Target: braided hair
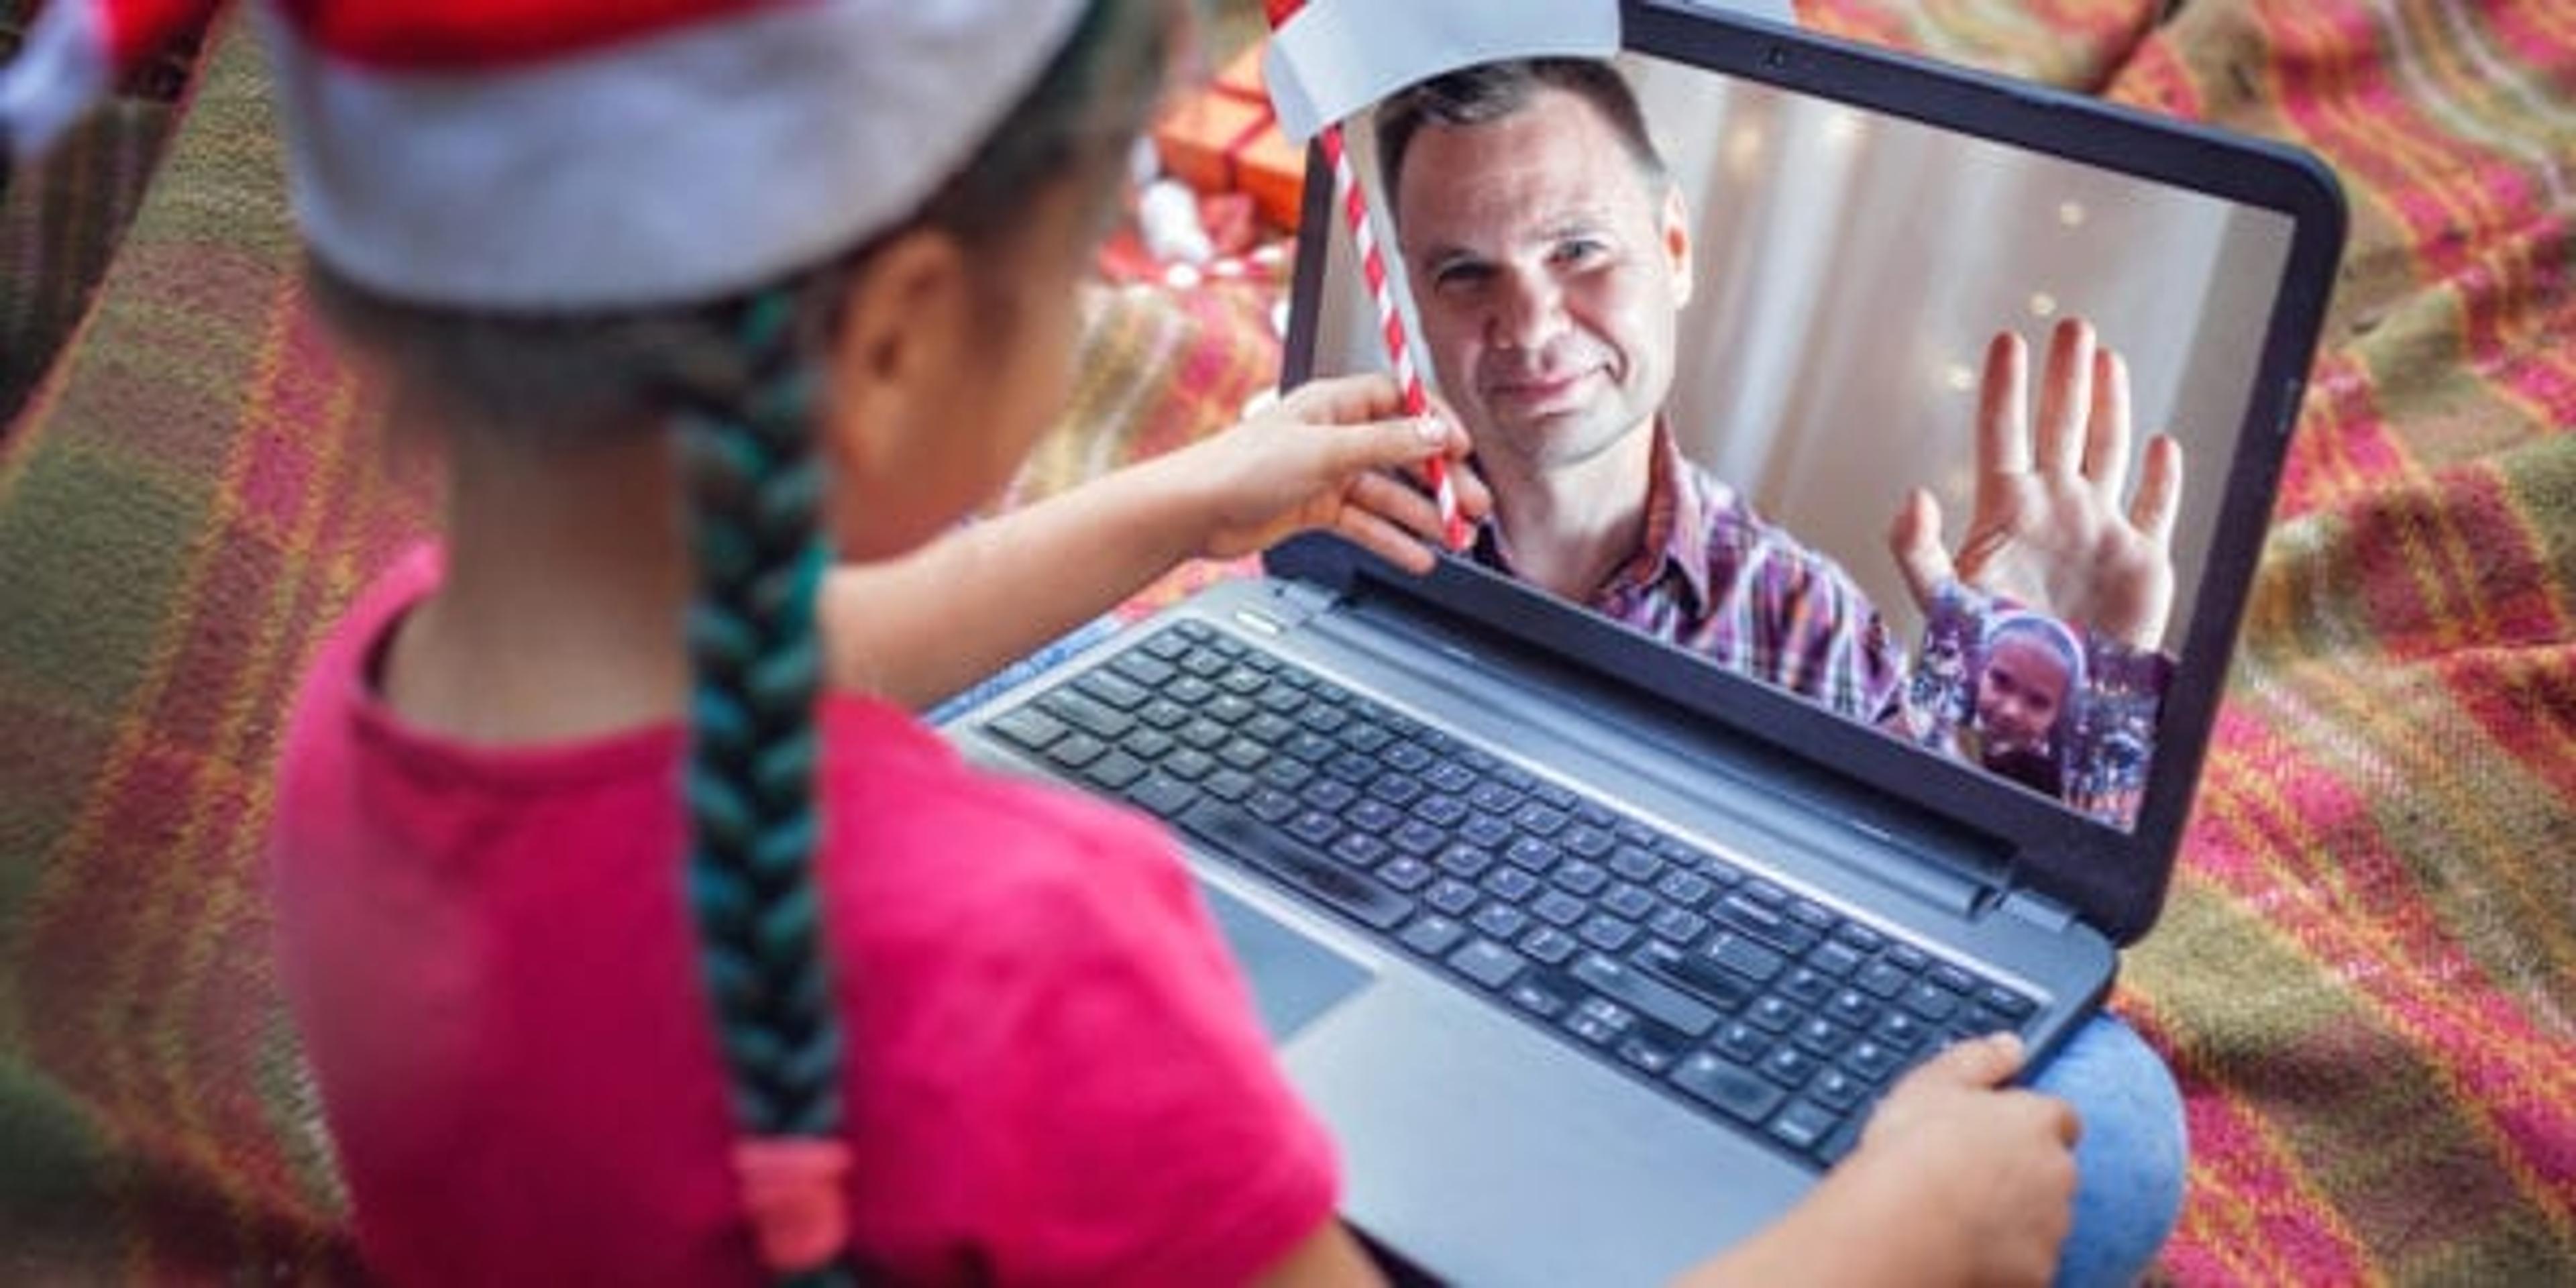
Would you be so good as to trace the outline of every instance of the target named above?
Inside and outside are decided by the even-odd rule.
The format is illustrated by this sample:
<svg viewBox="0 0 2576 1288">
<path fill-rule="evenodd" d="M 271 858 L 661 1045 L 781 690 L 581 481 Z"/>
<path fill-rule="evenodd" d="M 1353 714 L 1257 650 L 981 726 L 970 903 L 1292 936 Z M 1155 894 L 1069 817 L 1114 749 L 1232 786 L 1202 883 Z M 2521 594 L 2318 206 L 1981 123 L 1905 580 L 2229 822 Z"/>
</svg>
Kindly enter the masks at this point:
<svg viewBox="0 0 2576 1288">
<path fill-rule="evenodd" d="M 696 580 L 686 626 L 691 675 L 690 742 L 684 774 L 690 824 L 685 884 L 743 1140 L 735 1155 L 765 1260 L 775 1269 L 822 1283 L 849 1278 L 832 1260 L 845 1240 L 837 1213 L 848 1153 L 840 1141 L 841 1032 L 831 993 L 812 863 L 821 828 L 812 790 L 818 743 L 812 715 L 823 669 L 815 602 L 829 557 L 817 534 L 823 475 L 810 438 L 817 384 L 798 334 L 795 294 L 776 289 L 752 296 L 726 318 L 731 340 L 674 392 Z"/>
<path fill-rule="evenodd" d="M 829 555 L 819 537 L 824 478 L 814 439 L 825 401 L 823 364 L 854 277 L 900 228 L 814 268 L 717 303 L 632 312 L 534 316 L 432 308 L 383 297 L 309 257 L 305 276 L 315 304 L 338 333 L 388 364 L 405 395 L 434 402 L 439 432 L 475 436 L 510 450 L 547 454 L 669 429 L 678 446 L 695 580 L 687 621 L 690 739 L 682 786 L 688 814 L 685 887 L 741 1140 L 734 1159 L 763 1262 L 786 1283 L 838 1283 L 854 1278 L 845 1250 L 844 1049 L 820 895 L 812 874 L 823 825 L 813 786 L 820 748 L 813 715 L 825 665 L 815 610 Z M 1095 0 L 1037 83 L 908 227 L 937 228 L 982 251 L 1017 237 L 1030 191 L 1070 176 L 1106 208 L 1126 153 L 1159 96 L 1178 0 Z M 984 299 L 1006 326 L 1009 291 L 993 289 Z"/>
</svg>

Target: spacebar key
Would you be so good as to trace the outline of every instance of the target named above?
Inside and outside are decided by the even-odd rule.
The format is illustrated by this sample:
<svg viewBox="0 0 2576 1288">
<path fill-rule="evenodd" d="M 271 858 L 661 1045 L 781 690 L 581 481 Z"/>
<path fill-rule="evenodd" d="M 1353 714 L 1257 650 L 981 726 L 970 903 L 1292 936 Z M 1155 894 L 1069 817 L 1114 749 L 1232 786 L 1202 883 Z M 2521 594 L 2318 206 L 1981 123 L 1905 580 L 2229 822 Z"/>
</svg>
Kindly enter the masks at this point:
<svg viewBox="0 0 2576 1288">
<path fill-rule="evenodd" d="M 1299 842 L 1239 809 L 1203 800 L 1181 811 L 1172 821 L 1225 857 L 1249 864 L 1369 926 L 1385 932 L 1400 924 L 1415 910 L 1413 901 L 1372 879 Z"/>
</svg>

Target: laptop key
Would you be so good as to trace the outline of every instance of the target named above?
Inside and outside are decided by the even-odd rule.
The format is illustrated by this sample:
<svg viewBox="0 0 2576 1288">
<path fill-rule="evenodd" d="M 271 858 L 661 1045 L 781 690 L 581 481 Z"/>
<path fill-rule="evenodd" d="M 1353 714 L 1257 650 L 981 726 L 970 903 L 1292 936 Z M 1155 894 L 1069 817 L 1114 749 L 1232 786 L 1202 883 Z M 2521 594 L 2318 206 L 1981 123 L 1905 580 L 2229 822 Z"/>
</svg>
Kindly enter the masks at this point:
<svg viewBox="0 0 2576 1288">
<path fill-rule="evenodd" d="M 1769 944 L 1792 956 L 1799 955 L 1814 944 L 1818 935 L 1814 930 L 1794 922 L 1778 910 L 1761 904 L 1741 892 L 1722 898 L 1709 914 L 1715 919 Z"/>
<path fill-rule="evenodd" d="M 1074 733 L 1052 744 L 1044 754 L 1055 764 L 1066 769 L 1078 770 L 1107 754 L 1110 748 L 1104 743 L 1090 734 Z"/>
<path fill-rule="evenodd" d="M 1516 1006 L 1532 1014 L 1545 1018 L 1553 1018 L 1567 1007 L 1567 999 L 1550 984 L 1538 978 L 1526 977 L 1512 985 L 1506 996 Z"/>
<path fill-rule="evenodd" d="M 1772 1045 L 1770 1037 L 1759 1029 L 1739 1020 L 1727 1024 L 1720 1029 L 1715 1040 L 1716 1048 L 1732 1058 L 1749 1066 L 1757 1062 L 1769 1053 Z"/>
<path fill-rule="evenodd" d="M 1500 991 L 1527 966 L 1526 959 L 1502 945 L 1480 938 L 1455 951 L 1446 958 L 1447 964 L 1462 975 L 1489 990 Z"/>
<path fill-rule="evenodd" d="M 1542 920 L 1559 927 L 1569 927 L 1583 920 L 1590 908 L 1585 902 L 1563 891 L 1549 890 L 1541 895 L 1529 909 Z"/>
<path fill-rule="evenodd" d="M 1721 930 L 1694 954 L 1714 966 L 1734 973 L 1756 984 L 1766 983 L 1778 975 L 1786 962 L 1782 956 L 1766 947 L 1734 931 Z"/>
<path fill-rule="evenodd" d="M 1807 955 L 1806 964 L 1820 973 L 1835 979 L 1846 979 L 1862 965 L 1863 955 L 1839 940 L 1830 940 L 1819 945 Z"/>
<path fill-rule="evenodd" d="M 1423 798 L 1412 807 L 1414 816 L 1432 825 L 1446 829 L 1455 827 L 1466 818 L 1470 808 L 1458 796 L 1444 792 L 1436 792 Z"/>
<path fill-rule="evenodd" d="M 1333 844 L 1330 853 L 1333 858 L 1350 867 L 1363 869 L 1372 868 L 1387 857 L 1391 851 L 1385 842 L 1365 832 L 1346 832 Z"/>
<path fill-rule="evenodd" d="M 1367 785 L 1370 794 L 1395 806 L 1407 806 L 1425 793 L 1420 781 L 1409 774 L 1390 770 L 1379 775 Z"/>
<path fill-rule="evenodd" d="M 1451 762 L 1438 765 L 1425 775 L 1426 781 L 1437 790 L 1454 795 L 1467 793 L 1475 787 L 1478 781 L 1476 774 L 1461 764 Z"/>
<path fill-rule="evenodd" d="M 1130 754 L 1149 763 L 1158 762 L 1174 750 L 1176 743 L 1170 735 L 1150 727 L 1140 726 L 1120 741 L 1119 746 Z"/>
<path fill-rule="evenodd" d="M 1588 944 L 1605 952 L 1619 952 L 1637 940 L 1639 930 L 1634 924 L 1612 916 L 1596 914 L 1584 922 L 1577 933 Z"/>
<path fill-rule="evenodd" d="M 1807 1086 L 1807 1094 L 1823 1105 L 1836 1110 L 1851 1110 L 1867 1095 L 1868 1087 L 1841 1069 L 1828 1067 Z"/>
<path fill-rule="evenodd" d="M 1857 1027 L 1869 1024 L 1878 1011 L 1877 1005 L 1866 995 L 1853 988 L 1844 988 L 1837 991 L 1827 1004 L 1826 1011 L 1831 1018 L 1846 1025 Z"/>
<path fill-rule="evenodd" d="M 1625 880 L 1640 884 L 1653 881 L 1663 871 L 1664 862 L 1647 850 L 1629 843 L 1614 850 L 1607 864 L 1611 871 Z"/>
<path fill-rule="evenodd" d="M 1038 700 L 1038 705 L 1049 714 L 1075 727 L 1104 740 L 1114 740 L 1124 734 L 1137 723 L 1133 717 L 1085 695 L 1068 689 L 1056 689 Z"/>
<path fill-rule="evenodd" d="M 1905 990 L 1910 980 L 1904 972 L 1884 961 L 1871 963 L 1863 969 L 1855 982 L 1859 988 L 1884 1000 L 1891 1000 Z"/>
<path fill-rule="evenodd" d="M 1708 927 L 1707 921 L 1698 915 L 1676 907 L 1664 906 L 1648 920 L 1648 927 L 1655 935 L 1678 944 L 1687 944 L 1696 940 Z"/>
<path fill-rule="evenodd" d="M 1571 859 L 1555 867 L 1549 878 L 1552 884 L 1571 893 L 1581 896 L 1593 895 L 1609 882 L 1609 877 L 1606 871 L 1597 865 L 1580 859 Z"/>
<path fill-rule="evenodd" d="M 1624 882 L 1615 882 L 1601 898 L 1601 904 L 1604 909 L 1627 920 L 1645 921 L 1664 906 L 1643 888 Z"/>
<path fill-rule="evenodd" d="M 1687 1093 L 1745 1123 L 1759 1123 L 1768 1117 L 1788 1094 L 1750 1070 L 1711 1052 L 1698 1052 L 1682 1060 L 1671 1073 L 1670 1080 Z"/>
<path fill-rule="evenodd" d="M 1841 1115 L 1805 1099 L 1793 1102 L 1772 1120 L 1769 1131 L 1773 1138 L 1802 1153 L 1811 1151 L 1825 1140 L 1840 1123 Z"/>
<path fill-rule="evenodd" d="M 1332 778 L 1318 778 L 1308 782 L 1297 791 L 1299 798 L 1318 810 L 1337 814 L 1353 805 L 1358 798 L 1357 792 L 1346 784 Z"/>
<path fill-rule="evenodd" d="M 1731 1013 L 1738 1011 L 1759 993 L 1759 985 L 1734 972 L 1718 968 L 1701 952 L 1678 952 L 1656 943 L 1644 951 L 1644 959 L 1658 971 L 1674 978 L 1699 996 Z"/>
<path fill-rule="evenodd" d="M 1873 1040 L 1864 1038 L 1853 1045 L 1844 1055 L 1841 1062 L 1843 1067 L 1874 1085 L 1887 1079 L 1903 1062 L 1896 1052 Z"/>
<path fill-rule="evenodd" d="M 1667 874 L 1656 886 L 1657 892 L 1685 909 L 1696 909 L 1715 892 L 1716 887 L 1705 878 L 1692 872 L 1676 870 Z"/>
<path fill-rule="evenodd" d="M 1537 880 L 1519 869 L 1510 867 L 1498 867 L 1486 875 L 1481 883 L 1489 892 L 1500 898 L 1517 903 L 1525 899 L 1539 887 Z"/>
<path fill-rule="evenodd" d="M 1988 985 L 1977 995 L 1982 1004 L 2016 1023 L 2029 1017 L 2038 1007 L 2033 999 L 1998 985 Z"/>
<path fill-rule="evenodd" d="M 1527 915 L 1506 904 L 1490 903 L 1475 912 L 1471 919 L 1473 925 L 1487 936 L 1500 940 L 1509 940 L 1520 934 L 1530 924 Z"/>
<path fill-rule="evenodd" d="M 1685 994 L 1603 954 L 1587 953 L 1578 960 L 1571 971 L 1576 981 L 1650 1019 L 1695 1038 L 1708 1032 L 1720 1020 L 1718 1013 Z"/>
<path fill-rule="evenodd" d="M 1519 946 L 1524 953 L 1548 966 L 1560 965 L 1580 950 L 1580 943 L 1552 926 L 1540 925 L 1522 939 Z"/>
<path fill-rule="evenodd" d="M 1531 837 L 1523 836 L 1511 842 L 1504 852 L 1504 857 L 1513 864 L 1533 873 L 1545 873 L 1562 857 L 1561 851 L 1548 842 Z"/>
<path fill-rule="evenodd" d="M 1329 814 L 1316 810 L 1308 810 L 1293 817 L 1287 826 L 1291 833 L 1311 845 L 1326 846 L 1342 831 L 1341 822 Z"/>
<path fill-rule="evenodd" d="M 1147 702 L 1151 695 L 1147 689 L 1110 669 L 1098 669 L 1088 673 L 1075 683 L 1076 689 L 1110 707 L 1122 711 L 1131 711 Z"/>
<path fill-rule="evenodd" d="M 1831 1058 L 1838 1055 L 1851 1038 L 1851 1031 L 1822 1018 L 1810 1018 L 1799 1026 L 1793 1040 L 1799 1047 L 1820 1058 Z"/>
<path fill-rule="evenodd" d="M 1131 650 L 1120 655 L 1108 664 L 1110 670 L 1148 690 L 1158 690 L 1176 677 L 1177 671 L 1169 662 L 1145 650 Z"/>
<path fill-rule="evenodd" d="M 1617 1046 L 1616 1053 L 1621 1060 L 1651 1075 L 1660 1076 L 1670 1068 L 1675 1058 L 1675 1052 L 1668 1046 L 1650 1037 L 1641 1034 L 1628 1037 Z"/>
<path fill-rule="evenodd" d="M 1568 1016 L 1564 1025 L 1568 1032 L 1593 1045 L 1605 1047 L 1627 1033 L 1634 1026 L 1634 1016 L 1622 1007 L 1598 997 L 1590 997 L 1580 1002 Z"/>
<path fill-rule="evenodd" d="M 1435 875 L 1431 867 L 1418 858 L 1404 854 L 1386 863 L 1376 871 L 1378 878 L 1389 887 L 1407 893 L 1419 890 L 1433 880 Z"/>
<path fill-rule="evenodd" d="M 1439 957 L 1452 949 L 1468 933 L 1465 927 L 1447 917 L 1435 914 L 1427 914 L 1417 918 L 1398 936 L 1398 940 L 1407 947 L 1426 956 Z"/>
<path fill-rule="evenodd" d="M 1828 977 L 1808 967 L 1800 966 L 1791 969 L 1777 986 L 1782 993 L 1810 1007 L 1817 1007 L 1825 1004 L 1834 991 L 1833 983 Z"/>
<path fill-rule="evenodd" d="M 1222 854 L 1279 878 L 1295 889 L 1380 932 L 1391 930 L 1414 914 L 1414 902 L 1364 874 L 1352 870 L 1270 828 L 1241 809 L 1204 801 L 1182 810 L 1174 822 Z"/>
<path fill-rule="evenodd" d="M 1260 777 L 1267 784 L 1285 791 L 1296 791 L 1316 776 L 1313 769 L 1301 761 L 1280 756 L 1261 765 Z"/>
<path fill-rule="evenodd" d="M 1798 1007 L 1777 996 L 1765 996 L 1757 1001 L 1745 1014 L 1754 1025 L 1774 1034 L 1784 1034 L 1802 1018 Z"/>
<path fill-rule="evenodd" d="M 1472 880 L 1491 868 L 1496 860 L 1490 852 L 1472 845 L 1459 844 L 1450 846 L 1443 850 L 1436 862 L 1442 870 L 1462 879 Z"/>
<path fill-rule="evenodd" d="M 1067 734 L 1070 726 L 1032 706 L 1022 706 L 987 723 L 987 729 L 1028 750 L 1041 751 Z"/>
<path fill-rule="evenodd" d="M 1958 1009 L 1959 999 L 1957 995 L 1928 980 L 1916 982 L 1905 994 L 1904 1005 L 1923 1019 L 1936 1022 L 1948 1020 Z"/>
<path fill-rule="evenodd" d="M 1167 818 L 1179 811 L 1198 795 L 1198 790 L 1185 782 L 1158 771 L 1130 788 L 1124 794 L 1132 803 L 1152 814 Z"/>
<path fill-rule="evenodd" d="M 1448 838 L 1444 831 L 1428 823 L 1415 819 L 1405 821 L 1395 830 L 1390 839 L 1397 849 L 1409 855 L 1421 858 L 1436 854 L 1448 844 Z"/>
<path fill-rule="evenodd" d="M 1345 812 L 1344 817 L 1351 826 L 1372 834 L 1383 834 L 1397 826 L 1402 817 L 1393 807 L 1374 799 L 1365 799 L 1357 802 Z"/>
<path fill-rule="evenodd" d="M 1475 887 L 1454 878 L 1445 878 L 1436 882 L 1424 895 L 1425 902 L 1438 911 L 1451 917 L 1464 916 L 1482 900 L 1482 894 Z"/>
<path fill-rule="evenodd" d="M 1240 802 L 1258 786 L 1249 775 L 1227 768 L 1220 768 L 1207 775 L 1201 786 L 1210 796 L 1229 803 Z"/>
<path fill-rule="evenodd" d="M 1761 1068 L 1763 1074 L 1787 1088 L 1794 1089 L 1803 1085 L 1821 1066 L 1819 1061 L 1811 1054 L 1793 1045 L 1784 1044 L 1775 1047 L 1762 1061 Z"/>
</svg>

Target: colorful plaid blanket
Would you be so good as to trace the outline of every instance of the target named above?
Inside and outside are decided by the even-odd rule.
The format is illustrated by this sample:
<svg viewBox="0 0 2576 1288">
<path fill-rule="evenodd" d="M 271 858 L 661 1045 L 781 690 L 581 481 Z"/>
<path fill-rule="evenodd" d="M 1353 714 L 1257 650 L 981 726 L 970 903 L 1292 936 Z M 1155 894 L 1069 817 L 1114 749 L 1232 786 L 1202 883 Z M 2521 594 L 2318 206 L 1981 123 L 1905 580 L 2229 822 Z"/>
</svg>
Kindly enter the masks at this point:
<svg viewBox="0 0 2576 1288">
<path fill-rule="evenodd" d="M 2118 1005 L 2169 1054 L 2185 1085 L 2195 1140 L 2191 1196 L 2164 1271 L 2182 1283 L 2576 1283 L 2576 582 L 2576 437 L 2576 301 L 2567 279 L 2576 137 L 2576 14 L 2561 0 L 2191 0 L 2168 19 L 2154 0 L 1815 0 L 1816 23 L 2315 147 L 2345 178 L 2356 232 L 2175 894 L 2162 926 L 2130 959 Z M 266 954 L 255 858 L 282 698 L 320 631 L 426 513 L 423 488 L 373 442 L 374 405 L 328 357 L 299 307 L 265 82 L 248 40 L 225 39 L 92 314 L 0 454 L 0 1282 L 353 1278 L 341 1198 Z M 1232 285 L 1185 294 L 1135 287 L 1094 294 L 1076 409 L 1026 481 L 1042 490 L 1223 424 L 1276 370 L 1264 289 Z"/>
</svg>

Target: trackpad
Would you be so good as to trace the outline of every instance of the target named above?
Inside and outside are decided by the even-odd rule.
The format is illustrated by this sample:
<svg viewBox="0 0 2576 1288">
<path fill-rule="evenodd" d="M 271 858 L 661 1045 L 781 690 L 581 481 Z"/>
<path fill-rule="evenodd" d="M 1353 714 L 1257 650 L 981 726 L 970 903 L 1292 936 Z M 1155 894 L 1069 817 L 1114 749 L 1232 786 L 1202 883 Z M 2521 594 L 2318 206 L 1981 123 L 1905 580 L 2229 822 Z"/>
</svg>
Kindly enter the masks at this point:
<svg viewBox="0 0 2576 1288">
<path fill-rule="evenodd" d="M 1274 1045 L 1285 1043 L 1292 1035 L 1372 980 L 1371 972 L 1286 926 L 1221 889 L 1202 880 L 1199 890 L 1248 981 L 1265 1029 Z"/>
</svg>

